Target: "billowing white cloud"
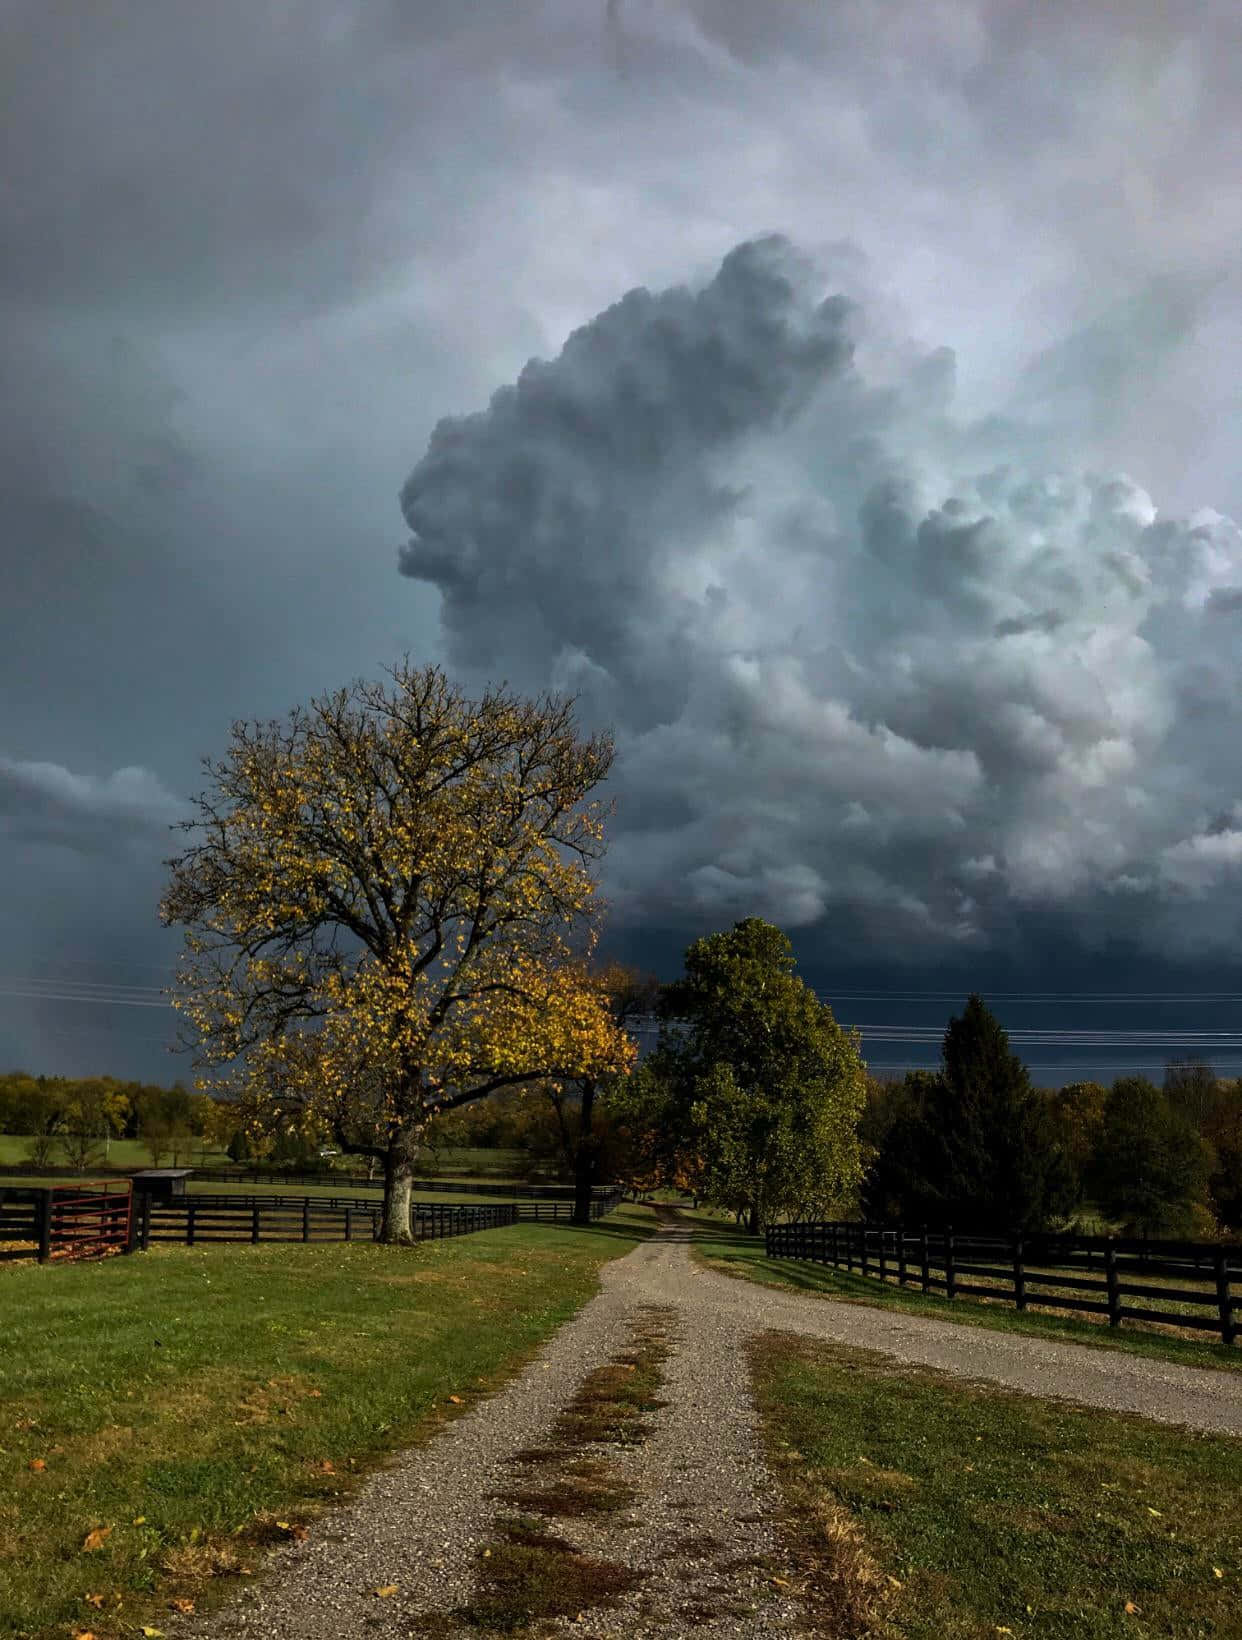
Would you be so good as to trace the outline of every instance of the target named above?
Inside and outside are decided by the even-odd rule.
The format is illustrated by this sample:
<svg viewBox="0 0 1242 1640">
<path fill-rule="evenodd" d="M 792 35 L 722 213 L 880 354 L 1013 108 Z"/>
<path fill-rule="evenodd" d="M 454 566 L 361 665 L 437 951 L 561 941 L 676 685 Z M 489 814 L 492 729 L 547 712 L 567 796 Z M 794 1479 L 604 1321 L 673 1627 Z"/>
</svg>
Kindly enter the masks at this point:
<svg viewBox="0 0 1242 1640">
<path fill-rule="evenodd" d="M 585 720 L 616 725 L 619 755 L 612 784 L 620 803 L 604 883 L 620 920 L 701 923 L 754 913 L 809 931 L 838 956 L 846 930 L 868 958 L 921 958 L 948 946 L 1009 949 L 1027 917 L 1063 915 L 1066 939 L 1086 945 L 1126 933 L 1155 949 L 1205 953 L 1238 937 L 1242 903 L 1223 892 L 1186 924 L 1184 893 L 1242 863 L 1242 831 L 1204 828 L 1203 813 L 1233 812 L 1242 778 L 1225 748 L 1237 738 L 1233 624 L 1242 617 L 1242 531 L 1209 508 L 1186 520 L 1163 518 L 1141 484 L 1125 474 L 1048 467 L 1044 437 L 1014 418 L 965 421 L 952 414 L 953 353 L 893 341 L 857 295 L 845 300 L 826 271 L 778 235 L 740 244 L 698 290 L 634 291 L 573 335 L 554 361 L 534 361 L 480 413 L 441 422 L 401 494 L 411 537 L 399 556 L 402 573 L 438 586 L 453 665 L 467 674 L 577 691 Z"/>
</svg>

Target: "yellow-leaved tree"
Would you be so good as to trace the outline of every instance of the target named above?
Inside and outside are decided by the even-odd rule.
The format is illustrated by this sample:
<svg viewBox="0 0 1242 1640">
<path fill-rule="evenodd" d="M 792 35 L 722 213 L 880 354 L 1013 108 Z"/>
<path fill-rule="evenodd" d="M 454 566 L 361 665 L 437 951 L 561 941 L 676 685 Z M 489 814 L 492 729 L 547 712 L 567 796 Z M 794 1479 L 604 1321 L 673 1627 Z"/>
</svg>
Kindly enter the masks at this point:
<svg viewBox="0 0 1242 1640">
<path fill-rule="evenodd" d="M 548 695 L 525 701 L 497 688 L 469 701 L 435 665 L 412 670 L 408 657 L 390 673 L 395 690 L 360 682 L 290 714 L 288 727 L 235 724 L 224 762 L 203 761 L 216 789 L 197 798 L 203 841 L 175 859 L 159 915 L 164 925 L 184 924 L 187 950 L 170 996 L 195 1029 L 180 1047 L 197 1049 L 196 1067 L 232 1066 L 224 1076 L 197 1084 L 238 1097 L 252 1131 L 330 1137 L 344 1152 L 376 1157 L 384 1167 L 384 1240 L 409 1240 L 411 1181 L 421 1133 L 431 1117 L 506 1087 L 629 1070 L 637 1051 L 582 966 L 597 940 L 600 905 L 590 863 L 603 854 L 603 810 L 587 796 L 608 773 L 614 752 L 610 736 L 579 737 L 570 700 Z"/>
</svg>

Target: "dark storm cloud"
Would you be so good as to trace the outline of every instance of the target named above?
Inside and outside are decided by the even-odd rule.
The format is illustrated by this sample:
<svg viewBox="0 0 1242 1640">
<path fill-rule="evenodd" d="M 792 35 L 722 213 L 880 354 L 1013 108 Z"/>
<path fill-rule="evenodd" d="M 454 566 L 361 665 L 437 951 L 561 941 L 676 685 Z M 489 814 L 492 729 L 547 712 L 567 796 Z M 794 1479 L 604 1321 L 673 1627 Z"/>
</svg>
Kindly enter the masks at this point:
<svg viewBox="0 0 1242 1640">
<path fill-rule="evenodd" d="M 737 247 L 700 291 L 635 292 L 575 333 L 554 361 L 535 361 L 481 413 L 441 424 L 402 493 L 412 536 L 399 567 L 440 587 L 454 660 L 461 669 L 580 689 L 587 717 L 617 723 L 621 753 L 614 784 L 622 806 L 606 880 L 623 919 L 764 916 L 800 928 L 821 956 L 840 948 L 844 928 L 870 951 L 1019 950 L 1028 908 L 1062 909 L 1062 937 L 1077 947 L 1125 937 L 1191 955 L 1235 942 L 1242 916 L 1229 896 L 1205 902 L 1242 864 L 1242 831 L 1207 818 L 1240 799 L 1233 763 L 1218 760 L 1209 727 L 1237 734 L 1226 624 L 1207 616 L 1242 588 L 1242 536 L 1231 520 L 1206 510 L 1188 521 L 1159 519 L 1151 499 L 1126 475 L 1026 470 L 1021 424 L 1008 424 L 1008 464 L 980 466 L 979 439 L 946 413 L 952 358 L 888 359 L 888 385 L 878 389 L 853 362 L 852 332 L 867 336 L 865 315 L 836 300 L 808 258 L 775 236 Z"/>
<path fill-rule="evenodd" d="M 1101 689 L 1123 740 L 1131 713 L 1115 678 L 1134 671 L 1137 711 L 1193 732 L 1188 764 L 1161 776 L 1175 790 L 1234 759 L 1224 525 L 1204 521 L 1191 609 L 1156 570 L 1186 531 L 1130 542 L 1103 487 L 1094 523 L 1081 484 L 1038 494 L 1027 471 L 1065 463 L 1136 473 L 1170 517 L 1208 500 L 1239 516 L 1236 281 L 1236 116 L 1242 12 L 1218 0 L 1197 9 L 921 0 L 746 3 L 742 0 L 424 1 L 221 0 L 207 7 L 150 0 L 11 0 L 0 19 L 0 376 L 0 641 L 1 757 L 102 784 L 135 767 L 183 797 L 235 718 L 266 718 L 412 651 L 440 659 L 439 603 L 473 610 L 459 650 L 486 676 L 570 686 L 628 732 L 627 825 L 610 857 L 620 897 L 647 904 L 664 860 L 670 929 L 763 893 L 801 918 L 822 901 L 847 937 L 908 917 L 955 864 L 954 811 L 974 837 L 982 791 L 1016 779 L 1039 814 L 1070 751 L 1105 731 L 1053 698 L 1055 678 L 1101 670 L 1085 635 L 1088 610 L 1111 647 Z M 566 558 L 541 501 L 547 561 L 439 547 L 434 580 L 390 593 L 394 496 L 440 418 L 465 415 L 633 288 L 702 290 L 730 248 L 778 228 L 808 249 L 852 311 L 853 363 L 821 377 L 794 355 L 788 379 L 753 351 L 767 423 L 740 394 L 715 431 L 644 389 L 670 453 L 610 480 L 604 448 L 533 463 L 583 542 Z M 121 853 L 104 869 L 58 840 L 96 824 L 30 811 L 0 854 L 0 965 L 84 962 L 154 984 L 169 947 L 153 913 L 167 841 L 114 813 Z M 998 570 L 1012 535 L 1073 540 L 1062 565 Z M 972 889 L 988 929 L 1000 929 L 1010 889 L 985 870 Z M 982 684 L 963 690 L 944 657 L 965 633 Z M 1167 867 L 1189 881 L 1223 865 L 1190 848 Z M 857 773 L 849 794 L 825 779 L 822 742 Z M 930 794 L 918 828 L 899 802 L 903 781 Z M 1142 916 L 1138 875 L 1117 893 L 1118 919 Z M 585 373 L 601 439 L 621 436 Z M 789 814 L 801 802 L 826 841 L 801 836 Z M 797 268 L 784 322 L 808 319 Z M 1159 661 L 1116 629 L 1155 601 L 1137 635 Z M 856 859 L 857 917 L 835 875 Z M 1235 801 L 1204 791 L 1204 827 Z M 953 416 L 974 421 L 967 460 Z"/>
</svg>

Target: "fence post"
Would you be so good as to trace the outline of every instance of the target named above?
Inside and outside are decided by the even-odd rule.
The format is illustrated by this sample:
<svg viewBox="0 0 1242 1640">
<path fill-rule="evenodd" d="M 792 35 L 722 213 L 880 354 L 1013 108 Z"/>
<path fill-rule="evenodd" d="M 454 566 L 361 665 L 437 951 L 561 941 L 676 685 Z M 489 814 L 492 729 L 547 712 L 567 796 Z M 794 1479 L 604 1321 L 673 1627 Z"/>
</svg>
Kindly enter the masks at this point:
<svg viewBox="0 0 1242 1640">
<path fill-rule="evenodd" d="M 149 1192 L 144 1192 L 142 1196 L 141 1215 L 141 1246 L 144 1251 L 149 1250 L 150 1238 L 151 1198 Z"/>
<path fill-rule="evenodd" d="M 847 1222 L 844 1227 L 847 1272 L 852 1274 L 853 1266 L 853 1223 Z"/>
<path fill-rule="evenodd" d="M 37 1222 L 38 1248 L 38 1263 L 45 1263 L 49 1260 L 51 1248 L 52 1210 L 53 1192 L 49 1187 L 41 1191 L 38 1205 Z"/>
<path fill-rule="evenodd" d="M 879 1251 L 879 1278 L 882 1284 L 886 1281 L 885 1230 L 882 1224 L 878 1231 Z"/>
<path fill-rule="evenodd" d="M 1110 1327 L 1119 1327 L 1121 1320 L 1121 1309 L 1115 1247 L 1113 1237 L 1108 1237 L 1105 1246 L 1105 1265 L 1109 1319 Z"/>
<path fill-rule="evenodd" d="M 899 1288 L 904 1289 L 907 1279 L 907 1273 L 904 1224 L 899 1224 L 897 1228 L 898 1274 L 898 1282 Z"/>
<path fill-rule="evenodd" d="M 1019 1232 L 1014 1238 L 1013 1265 L 1016 1310 L 1024 1311 L 1026 1307 L 1025 1275 L 1023 1258 L 1024 1248 L 1023 1236 Z"/>
<path fill-rule="evenodd" d="M 1232 1317 L 1233 1307 L 1225 1252 L 1223 1248 L 1217 1248 L 1213 1254 L 1220 1323 L 1223 1342 L 1227 1345 L 1232 1345 L 1236 1336 L 1237 1329 Z"/>
<path fill-rule="evenodd" d="M 187 1245 L 193 1246 L 195 1238 L 195 1227 L 196 1205 L 195 1198 L 187 1197 Z"/>
<path fill-rule="evenodd" d="M 930 1260 L 927 1226 L 924 1222 L 921 1227 L 920 1244 L 921 1278 L 922 1290 L 924 1294 L 930 1293 Z"/>
<path fill-rule="evenodd" d="M 353 1210 L 351 1206 L 346 1206 L 345 1211 L 345 1238 L 347 1242 L 353 1240 Z"/>
<path fill-rule="evenodd" d="M 252 1244 L 258 1244 L 260 1240 L 261 1224 L 261 1211 L 257 1200 L 252 1204 L 251 1240 Z"/>
<path fill-rule="evenodd" d="M 302 1242 L 307 1243 L 310 1239 L 310 1200 L 308 1196 L 303 1200 L 302 1209 Z"/>
<path fill-rule="evenodd" d="M 867 1226 L 865 1220 L 860 1227 L 860 1271 L 863 1276 L 867 1276 L 868 1269 Z"/>
<path fill-rule="evenodd" d="M 946 1296 L 950 1299 L 954 1299 L 956 1295 L 956 1281 L 954 1265 L 954 1239 L 951 1227 L 946 1226 L 944 1233 L 945 1276 L 946 1288 Z"/>
</svg>

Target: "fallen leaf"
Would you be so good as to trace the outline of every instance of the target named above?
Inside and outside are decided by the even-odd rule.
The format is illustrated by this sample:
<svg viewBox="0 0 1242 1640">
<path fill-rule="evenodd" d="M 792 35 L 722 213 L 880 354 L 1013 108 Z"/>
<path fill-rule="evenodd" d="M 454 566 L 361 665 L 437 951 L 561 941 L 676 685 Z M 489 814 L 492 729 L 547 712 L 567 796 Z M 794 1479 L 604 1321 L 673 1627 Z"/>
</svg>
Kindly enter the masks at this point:
<svg viewBox="0 0 1242 1640">
<path fill-rule="evenodd" d="M 93 1631 L 79 1631 L 74 1631 L 74 1640 L 97 1640 Z"/>
<path fill-rule="evenodd" d="M 1126 1613 L 1132 1615 L 1141 1615 L 1141 1609 L 1134 1601 L 1126 1600 L 1124 1608 Z"/>
<path fill-rule="evenodd" d="M 789 1580 L 776 1576 L 772 1576 L 771 1581 L 774 1586 L 782 1588 L 789 1586 Z"/>
<path fill-rule="evenodd" d="M 330 1474 L 335 1473 L 334 1463 L 326 1458 L 315 1462 L 312 1467 L 318 1472 Z"/>
<path fill-rule="evenodd" d="M 46 1462 L 42 1459 L 31 1459 L 28 1466 L 32 1472 L 43 1472 L 46 1468 Z"/>
<path fill-rule="evenodd" d="M 100 1549 L 113 1530 L 111 1526 L 95 1528 L 87 1534 L 82 1546 L 84 1551 L 94 1551 Z"/>
<path fill-rule="evenodd" d="M 132 1524 L 136 1526 L 142 1525 L 146 1523 L 146 1517 L 141 1515 L 134 1518 Z"/>
<path fill-rule="evenodd" d="M 387 1584 L 376 1588 L 374 1592 L 377 1597 L 382 1598 L 387 1598 L 393 1596 L 398 1592 L 399 1586 L 395 1584 Z"/>
<path fill-rule="evenodd" d="M 184 1598 L 174 1598 L 170 1603 L 170 1609 L 182 1614 L 192 1614 L 195 1610 L 195 1603 L 192 1599 Z"/>
<path fill-rule="evenodd" d="M 1223 1578 L 1223 1572 L 1221 1568 L 1217 1567 L 1213 1567 L 1213 1574 L 1218 1579 Z"/>
<path fill-rule="evenodd" d="M 275 1523 L 277 1527 L 285 1531 L 291 1530 L 289 1521 L 277 1520 Z"/>
<path fill-rule="evenodd" d="M 322 1391 L 317 1388 L 313 1388 L 307 1392 L 308 1398 L 322 1398 Z"/>
<path fill-rule="evenodd" d="M 1006 1626 L 997 1625 L 995 1632 L 1001 1635 L 1010 1635 L 1014 1632 L 1012 1629 Z"/>
<path fill-rule="evenodd" d="M 1147 1506 L 1147 1511 L 1150 1515 L 1161 1518 L 1162 1512 L 1150 1506 Z"/>
<path fill-rule="evenodd" d="M 156 1627 L 148 1625 L 142 1625 L 142 1633 L 146 1640 L 159 1640 L 163 1635 L 164 1631 Z"/>
<path fill-rule="evenodd" d="M 458 1405 L 463 1404 L 462 1399 L 455 1395 L 449 1395 L 448 1400 L 451 1404 Z"/>
<path fill-rule="evenodd" d="M 96 1609 L 102 1609 L 106 1596 L 102 1593 L 88 1593 L 83 1598 L 86 1603 Z"/>
<path fill-rule="evenodd" d="M 901 1581 L 891 1574 L 887 1574 L 887 1580 L 889 1584 L 896 1588 L 901 1588 L 903 1585 Z"/>
</svg>

